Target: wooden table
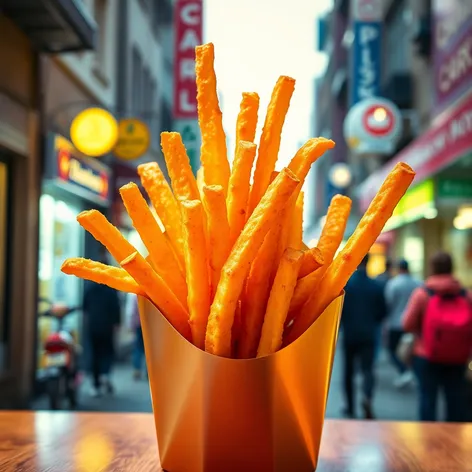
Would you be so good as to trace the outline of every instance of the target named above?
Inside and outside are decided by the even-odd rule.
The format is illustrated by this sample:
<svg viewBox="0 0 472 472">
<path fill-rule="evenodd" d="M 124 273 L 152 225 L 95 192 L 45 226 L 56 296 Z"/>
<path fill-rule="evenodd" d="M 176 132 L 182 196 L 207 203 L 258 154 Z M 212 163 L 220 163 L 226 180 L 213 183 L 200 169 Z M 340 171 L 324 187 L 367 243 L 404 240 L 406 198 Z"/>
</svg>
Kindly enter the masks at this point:
<svg viewBox="0 0 472 472">
<path fill-rule="evenodd" d="M 4 472 L 107 471 L 132 471 L 141 472 L 161 470 L 158 461 L 153 419 L 150 414 L 14 412 L 0 412 L 0 471 Z M 403 472 L 423 471 L 440 472 L 459 472 L 472 471 L 472 424 L 461 425 L 447 424 L 367 422 L 357 421 L 327 420 L 325 427 L 317 472 L 384 472 L 388 471 Z"/>
</svg>

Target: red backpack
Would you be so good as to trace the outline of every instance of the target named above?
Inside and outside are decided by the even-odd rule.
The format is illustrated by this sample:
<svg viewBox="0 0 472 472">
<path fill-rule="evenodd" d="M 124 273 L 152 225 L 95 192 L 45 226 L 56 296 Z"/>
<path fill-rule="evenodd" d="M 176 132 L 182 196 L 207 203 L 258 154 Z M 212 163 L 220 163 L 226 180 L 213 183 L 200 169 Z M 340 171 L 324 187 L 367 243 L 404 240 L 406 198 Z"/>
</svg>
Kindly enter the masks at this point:
<svg viewBox="0 0 472 472">
<path fill-rule="evenodd" d="M 464 289 L 456 294 L 440 294 L 426 287 L 429 299 L 423 320 L 422 337 L 427 359 L 433 362 L 448 364 L 466 364 L 472 352 L 472 306 Z"/>
</svg>

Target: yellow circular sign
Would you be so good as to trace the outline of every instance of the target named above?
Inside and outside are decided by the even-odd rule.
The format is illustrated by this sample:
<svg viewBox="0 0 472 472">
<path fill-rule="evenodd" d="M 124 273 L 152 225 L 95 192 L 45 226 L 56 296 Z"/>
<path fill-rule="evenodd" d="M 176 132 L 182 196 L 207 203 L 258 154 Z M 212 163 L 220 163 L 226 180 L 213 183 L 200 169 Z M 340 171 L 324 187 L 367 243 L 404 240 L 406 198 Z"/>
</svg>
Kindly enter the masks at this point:
<svg viewBox="0 0 472 472">
<path fill-rule="evenodd" d="M 113 151 L 118 158 L 125 160 L 133 160 L 138 158 L 144 154 L 148 150 L 150 143 L 150 134 L 148 126 L 139 119 L 131 118 L 119 120 L 118 129 L 118 140 Z"/>
<path fill-rule="evenodd" d="M 72 122 L 70 130 L 71 139 L 75 147 L 81 152 L 89 156 L 98 157 L 106 154 L 110 152 L 116 144 L 118 136 L 118 126 L 116 121 L 112 114 L 101 108 L 88 108 L 77 115 Z"/>
</svg>

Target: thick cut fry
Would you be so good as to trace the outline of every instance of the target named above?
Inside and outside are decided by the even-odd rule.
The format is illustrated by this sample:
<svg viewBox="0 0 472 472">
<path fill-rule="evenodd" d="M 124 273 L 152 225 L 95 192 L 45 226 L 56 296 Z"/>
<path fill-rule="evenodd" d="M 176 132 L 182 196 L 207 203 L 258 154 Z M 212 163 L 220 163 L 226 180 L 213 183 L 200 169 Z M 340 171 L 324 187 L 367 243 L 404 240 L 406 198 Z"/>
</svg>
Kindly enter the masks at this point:
<svg viewBox="0 0 472 472">
<path fill-rule="evenodd" d="M 269 187 L 266 193 L 249 219 L 234 246 L 228 259 L 223 268 L 214 301 L 211 308 L 206 337 L 205 346 L 206 350 L 213 354 L 227 357 L 231 355 L 231 333 L 236 307 L 252 262 L 263 243 L 264 238 L 279 216 L 284 203 L 290 196 L 299 182 L 295 175 L 288 169 L 284 169 Z"/>
<path fill-rule="evenodd" d="M 177 200 L 194 200 L 201 199 L 198 188 L 183 141 L 180 134 L 175 132 L 163 132 L 161 135 L 161 145 L 171 182 L 174 195 Z"/>
<path fill-rule="evenodd" d="M 257 127 L 259 103 L 260 99 L 258 94 L 253 92 L 243 92 L 242 99 L 236 125 L 236 154 L 239 141 L 243 141 L 254 142 Z"/>
<path fill-rule="evenodd" d="M 201 156 L 201 160 L 204 171 L 205 183 L 209 185 L 222 185 L 226 196 L 227 192 L 230 173 L 230 168 L 227 156 L 226 138 L 222 122 L 222 114 L 218 103 L 217 86 L 217 82 L 214 67 L 214 47 L 212 43 L 207 44 L 196 47 L 196 74 L 197 94 L 198 116 L 202 137 Z"/>
<path fill-rule="evenodd" d="M 303 221 L 304 199 L 304 193 L 302 190 L 298 195 L 291 217 L 290 231 L 288 237 L 288 247 L 300 250 L 302 248 L 303 238 Z"/>
<path fill-rule="evenodd" d="M 396 206 L 414 179 L 415 173 L 409 166 L 403 163 L 398 163 L 388 176 L 359 223 L 356 229 L 343 248 L 326 271 L 317 291 L 313 293 L 296 318 L 287 338 L 287 343 L 297 339 L 341 292 L 349 279 L 380 234 L 385 224 L 391 216 Z"/>
<path fill-rule="evenodd" d="M 230 232 L 227 216 L 226 202 L 224 193 L 221 186 L 203 186 L 203 201 L 207 218 L 207 240 L 209 259 L 211 290 L 211 299 L 212 301 L 220 278 L 221 270 L 228 257 L 231 249 Z"/>
<path fill-rule="evenodd" d="M 298 151 L 291 161 L 288 167 L 295 173 L 302 183 L 303 183 L 307 176 L 312 164 L 328 150 L 333 148 L 335 145 L 334 141 L 319 137 L 321 138 L 313 138 L 307 141 Z"/>
<path fill-rule="evenodd" d="M 133 252 L 132 254 L 120 262 L 121 266 L 132 276 L 141 287 L 147 296 L 181 335 L 191 341 L 191 335 L 189 323 L 188 312 L 165 282 L 152 268 L 150 264 L 137 252 Z"/>
<path fill-rule="evenodd" d="M 281 133 L 295 85 L 295 79 L 281 75 L 274 88 L 268 108 L 258 150 L 258 154 L 251 193 L 249 199 L 248 212 L 248 216 L 250 216 L 266 191 L 270 181 L 270 176 L 275 167 L 280 146 L 281 137 Z"/>
<path fill-rule="evenodd" d="M 118 263 L 129 256 L 136 251 L 136 248 L 126 240 L 117 228 L 110 223 L 104 215 L 97 210 L 82 211 L 77 217 L 77 220 L 82 227 L 87 231 L 98 241 L 105 247 Z"/>
<path fill-rule="evenodd" d="M 204 172 L 203 167 L 200 167 L 197 171 L 196 177 L 197 185 L 197 186 L 201 196 L 203 192 L 203 185 L 205 184 L 204 177 Z"/>
<path fill-rule="evenodd" d="M 319 247 L 314 247 L 306 251 L 305 250 L 303 256 L 300 269 L 298 274 L 298 278 L 302 278 L 318 269 L 325 264 L 325 260 Z"/>
<path fill-rule="evenodd" d="M 154 269 L 165 281 L 183 305 L 187 307 L 187 288 L 185 278 L 180 268 L 174 253 L 166 237 L 162 232 L 158 223 L 137 185 L 132 182 L 120 188 L 120 193 L 128 214 L 132 221 L 134 227 L 140 236 L 149 253 L 149 257 L 152 263 Z"/>
<path fill-rule="evenodd" d="M 289 240 L 291 232 L 292 220 L 292 216 L 295 210 L 296 200 L 297 202 L 298 193 L 300 190 L 300 186 L 299 184 L 292 194 L 290 198 L 286 203 L 280 217 L 281 223 L 281 229 L 279 239 L 277 245 L 277 250 L 275 256 L 275 260 L 274 265 L 275 269 L 277 268 L 283 255 L 289 244 Z M 275 277 L 275 271 L 272 276 Z"/>
<path fill-rule="evenodd" d="M 257 357 L 261 357 L 269 355 L 275 352 L 281 347 L 285 321 L 297 279 L 298 273 L 303 257 L 303 251 L 287 248 L 279 265 L 270 294 L 257 353 Z"/>
<path fill-rule="evenodd" d="M 198 200 L 182 201 L 182 219 L 185 239 L 186 275 L 188 290 L 188 304 L 190 316 L 190 325 L 194 344 L 203 350 L 204 346 L 206 329 L 210 308 L 210 284 L 208 268 L 208 261 L 204 223 L 204 213 L 202 203 Z"/>
<path fill-rule="evenodd" d="M 156 162 L 143 164 L 138 166 L 137 170 L 141 180 L 142 184 L 148 195 L 154 208 L 165 228 L 165 233 L 177 257 L 180 266 L 184 271 L 183 237 L 181 223 L 181 218 L 180 209 L 177 202 L 174 197 L 168 183 L 161 170 Z"/>
<path fill-rule="evenodd" d="M 232 246 L 242 230 L 246 221 L 246 213 L 249 194 L 251 170 L 253 165 L 256 151 L 256 145 L 246 141 L 238 141 L 229 184 L 227 202 L 228 221 L 230 228 L 230 241 Z"/>
<path fill-rule="evenodd" d="M 280 236 L 281 226 L 280 218 L 267 234 L 261 247 L 251 265 L 251 267 L 241 299 L 241 310 L 243 314 L 238 351 L 238 358 L 252 358 L 256 356 L 259 341 L 271 287 L 272 275 L 276 271 L 275 256 L 277 249 L 277 243 Z"/>
<path fill-rule="evenodd" d="M 68 275 L 73 275 L 77 277 L 97 283 L 106 285 L 116 290 L 128 293 L 133 293 L 139 295 L 144 295 L 144 292 L 136 282 L 124 269 L 107 265 L 102 263 L 82 258 L 69 258 L 62 264 L 61 271 Z"/>
<path fill-rule="evenodd" d="M 304 304 L 315 290 L 317 285 L 324 275 L 328 267 L 333 260 L 343 239 L 352 204 L 351 198 L 341 195 L 335 195 L 332 200 L 327 212 L 326 221 L 324 226 L 318 243 L 318 247 L 324 259 L 324 265 L 319 269 L 299 279 L 291 302 L 289 314 L 289 320 L 296 316 Z"/>
</svg>

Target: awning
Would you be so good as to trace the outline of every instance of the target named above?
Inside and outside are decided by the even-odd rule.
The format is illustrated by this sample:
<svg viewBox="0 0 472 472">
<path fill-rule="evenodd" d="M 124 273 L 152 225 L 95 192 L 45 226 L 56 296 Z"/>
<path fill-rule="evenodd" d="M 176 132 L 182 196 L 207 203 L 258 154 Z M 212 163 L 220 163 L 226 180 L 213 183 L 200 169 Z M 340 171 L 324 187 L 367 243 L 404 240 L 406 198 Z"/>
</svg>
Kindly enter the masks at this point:
<svg viewBox="0 0 472 472">
<path fill-rule="evenodd" d="M 359 187 L 358 194 L 361 210 L 365 211 L 387 175 L 397 163 L 403 161 L 410 165 L 417 173 L 415 184 L 429 177 L 434 175 L 464 155 L 472 149 L 472 94 L 470 94 L 456 106 L 444 112 L 427 132 L 423 134 L 400 152 L 383 167 L 369 176 Z"/>
<path fill-rule="evenodd" d="M 19 27 L 41 51 L 54 53 L 94 49 L 96 37 L 96 24 L 85 8 L 80 0 L 2 0 L 2 12 L 16 23 Z"/>
</svg>

